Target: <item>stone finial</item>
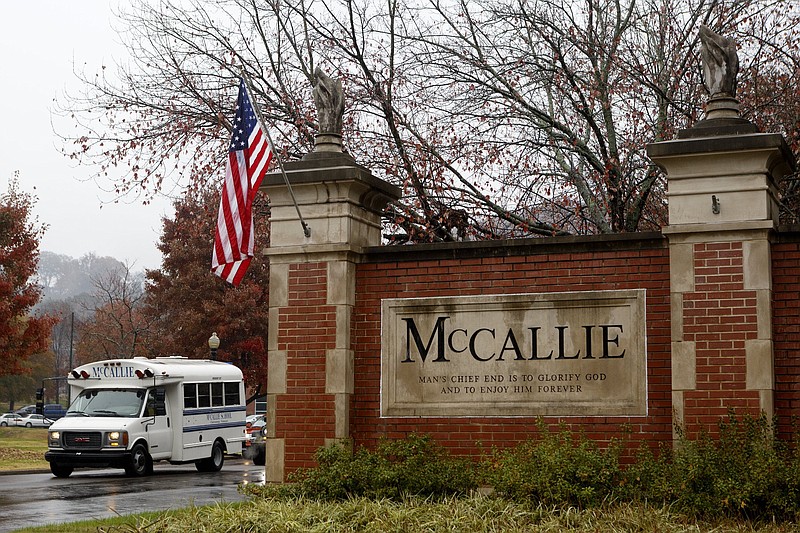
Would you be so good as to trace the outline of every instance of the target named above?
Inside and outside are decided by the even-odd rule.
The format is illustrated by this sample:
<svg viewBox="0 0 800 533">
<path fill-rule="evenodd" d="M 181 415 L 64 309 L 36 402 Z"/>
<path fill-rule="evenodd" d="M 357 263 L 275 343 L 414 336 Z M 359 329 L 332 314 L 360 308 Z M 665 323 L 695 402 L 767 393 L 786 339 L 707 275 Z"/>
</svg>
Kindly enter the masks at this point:
<svg viewBox="0 0 800 533">
<path fill-rule="evenodd" d="M 736 88 L 739 65 L 735 42 L 731 39 L 720 36 L 705 26 L 700 26 L 699 34 L 702 44 L 701 54 L 703 65 L 703 72 L 705 84 L 712 98 L 718 95 L 736 98 Z"/>
<path fill-rule="evenodd" d="M 707 107 L 707 118 L 739 118 L 739 106 L 736 97 L 736 89 L 739 66 L 736 44 L 732 39 L 721 36 L 703 25 L 698 32 L 702 45 L 701 53 L 704 83 L 710 95 Z"/>
<path fill-rule="evenodd" d="M 314 73 L 312 96 L 317 108 L 318 118 L 318 130 L 315 143 L 315 151 L 341 152 L 341 141 L 344 107 L 344 96 L 341 81 L 332 79 L 317 66 Z"/>
</svg>

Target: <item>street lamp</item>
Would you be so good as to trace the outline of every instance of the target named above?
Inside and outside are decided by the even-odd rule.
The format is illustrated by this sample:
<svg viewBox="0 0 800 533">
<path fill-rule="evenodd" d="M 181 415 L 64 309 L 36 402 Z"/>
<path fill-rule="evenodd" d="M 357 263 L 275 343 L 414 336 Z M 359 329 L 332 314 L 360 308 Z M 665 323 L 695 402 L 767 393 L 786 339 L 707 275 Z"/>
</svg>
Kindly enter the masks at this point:
<svg viewBox="0 0 800 533">
<path fill-rule="evenodd" d="M 210 349 L 211 360 L 217 360 L 217 350 L 220 344 L 220 340 L 217 335 L 215 331 L 208 340 L 208 345 Z"/>
</svg>

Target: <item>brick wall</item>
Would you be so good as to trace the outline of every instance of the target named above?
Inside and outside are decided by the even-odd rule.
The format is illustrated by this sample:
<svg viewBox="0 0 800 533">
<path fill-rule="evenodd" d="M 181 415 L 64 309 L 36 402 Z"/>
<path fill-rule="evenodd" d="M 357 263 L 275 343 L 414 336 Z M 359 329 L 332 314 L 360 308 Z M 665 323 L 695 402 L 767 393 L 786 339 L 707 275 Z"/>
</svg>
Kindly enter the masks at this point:
<svg viewBox="0 0 800 533">
<path fill-rule="evenodd" d="M 695 435 L 702 429 L 712 427 L 733 408 L 739 413 L 748 412 L 757 416 L 760 410 L 759 391 L 745 391 L 746 371 L 745 341 L 757 339 L 756 291 L 744 290 L 744 259 L 742 242 L 694 243 L 695 291 L 683 294 L 684 318 L 684 340 L 694 342 L 696 347 L 696 390 L 686 392 L 684 397 L 685 413 L 685 429 L 688 435 Z"/>
<path fill-rule="evenodd" d="M 327 276 L 326 263 L 300 263 L 290 265 L 288 307 L 279 313 L 279 350 L 287 350 L 286 393 L 278 396 L 277 403 L 276 436 L 285 439 L 286 449 L 285 466 L 290 471 L 309 465 L 309 457 L 319 448 L 325 445 L 325 438 L 333 433 L 334 423 L 334 395 L 325 394 L 325 383 L 326 351 L 335 345 L 336 316 L 333 307 L 326 304 L 327 296 Z"/>
<path fill-rule="evenodd" d="M 562 238 L 480 243 L 462 243 L 458 246 L 381 247 L 368 250 L 363 263 L 358 266 L 356 277 L 356 303 L 353 315 L 354 393 L 351 404 L 351 435 L 357 445 L 373 446 L 380 437 L 401 438 L 413 432 L 428 434 L 457 453 L 477 454 L 476 445 L 507 447 L 531 437 L 536 431 L 537 418 L 380 418 L 380 385 L 381 299 L 467 295 L 633 289 L 646 289 L 648 415 L 640 417 L 569 417 L 544 419 L 551 424 L 565 423 L 601 443 L 625 436 L 625 426 L 630 432 L 630 449 L 638 448 L 640 442 L 672 442 L 669 260 L 667 243 L 660 234 L 638 234 L 629 236 Z"/>
<path fill-rule="evenodd" d="M 509 447 L 536 435 L 537 417 L 380 418 L 381 346 L 381 299 L 399 298 L 634 289 L 646 289 L 648 414 L 644 416 L 544 418 L 552 428 L 561 423 L 604 445 L 612 438 L 626 438 L 632 452 L 644 441 L 653 447 L 673 439 L 669 249 L 660 233 L 595 237 L 369 248 L 356 268 L 356 294 L 351 323 L 351 345 L 354 355 L 354 388 L 350 403 L 350 434 L 357 445 L 374 446 L 380 437 L 401 438 L 415 432 L 429 434 L 456 453 L 476 455 L 480 447 Z M 684 421 L 688 432 L 711 428 L 733 408 L 740 412 L 758 413 L 758 391 L 745 390 L 747 368 L 744 342 L 757 337 L 756 291 L 744 290 L 744 254 L 742 242 L 693 243 L 694 291 L 683 293 L 683 340 L 696 344 L 696 388 L 684 391 Z M 285 472 L 312 465 L 312 455 L 335 432 L 335 395 L 326 394 L 326 352 L 336 347 L 336 308 L 328 303 L 327 262 L 290 264 L 287 306 L 279 310 L 278 349 L 287 351 L 286 393 L 277 395 L 276 437 L 285 440 Z M 773 320 L 775 379 L 775 411 L 779 418 L 779 433 L 784 439 L 794 436 L 793 418 L 800 414 L 800 227 L 795 231 L 779 231 L 772 246 Z"/>
<path fill-rule="evenodd" d="M 779 420 L 779 431 L 784 438 L 792 437 L 796 429 L 793 425 L 792 417 L 800 416 L 800 226 L 792 231 L 785 231 L 779 234 L 777 242 L 772 245 L 773 305 L 773 327 L 776 382 L 775 399 L 775 410 Z"/>
</svg>

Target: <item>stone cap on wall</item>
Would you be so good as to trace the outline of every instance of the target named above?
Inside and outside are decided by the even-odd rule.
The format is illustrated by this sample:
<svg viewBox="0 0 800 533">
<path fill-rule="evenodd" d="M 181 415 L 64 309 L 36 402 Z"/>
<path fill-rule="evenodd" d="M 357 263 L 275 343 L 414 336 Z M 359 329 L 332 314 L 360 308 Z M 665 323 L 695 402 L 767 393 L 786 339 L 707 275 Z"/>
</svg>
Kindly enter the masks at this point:
<svg viewBox="0 0 800 533">
<path fill-rule="evenodd" d="M 292 186 L 309 184 L 354 181 L 366 185 L 368 192 L 364 194 L 360 200 L 367 210 L 378 213 L 382 212 L 388 202 L 397 200 L 402 196 L 400 188 L 373 175 L 367 168 L 357 164 L 350 155 L 340 152 L 314 152 L 307 154 L 301 161 L 293 161 L 284 163 L 284 168 Z M 285 187 L 285 181 L 280 171 L 274 171 L 265 175 L 261 188 Z"/>
<path fill-rule="evenodd" d="M 775 133 L 757 133 L 744 135 L 728 135 L 685 138 L 678 138 L 674 140 L 651 143 L 647 145 L 647 154 L 651 157 L 667 157 L 686 154 L 692 154 L 770 149 L 778 149 L 793 169 L 797 168 L 793 154 L 782 135 Z"/>
<path fill-rule="evenodd" d="M 800 242 L 800 223 L 794 223 L 792 224 L 782 224 L 777 227 L 775 232 L 772 236 L 772 240 L 775 242 Z"/>
<path fill-rule="evenodd" d="M 375 262 L 412 261 L 417 259 L 430 260 L 502 257 L 544 253 L 558 253 L 611 252 L 623 249 L 667 249 L 667 239 L 659 232 L 638 232 L 633 233 L 526 238 L 499 240 L 467 241 L 456 242 L 374 246 L 364 248 L 364 262 Z"/>
<path fill-rule="evenodd" d="M 782 135 L 774 133 L 752 133 L 740 135 L 700 136 L 653 143 L 647 145 L 647 154 L 651 159 L 711 153 L 732 152 L 741 152 L 761 150 L 776 150 L 781 156 L 782 163 L 772 171 L 778 176 L 791 173 L 797 170 L 797 163 L 791 150 Z"/>
</svg>

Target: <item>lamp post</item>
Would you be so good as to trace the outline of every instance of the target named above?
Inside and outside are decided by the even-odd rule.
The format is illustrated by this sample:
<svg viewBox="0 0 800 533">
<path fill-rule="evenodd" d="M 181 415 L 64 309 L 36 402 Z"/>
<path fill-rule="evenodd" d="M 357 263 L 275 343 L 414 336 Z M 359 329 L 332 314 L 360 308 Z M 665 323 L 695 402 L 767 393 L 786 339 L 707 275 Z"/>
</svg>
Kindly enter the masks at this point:
<svg viewBox="0 0 800 533">
<path fill-rule="evenodd" d="M 210 349 L 210 354 L 211 360 L 217 360 L 217 350 L 220 344 L 220 340 L 217 335 L 215 331 L 208 340 L 208 345 Z"/>
</svg>

